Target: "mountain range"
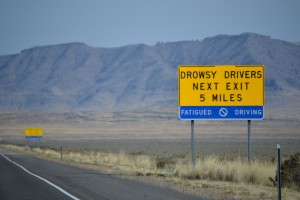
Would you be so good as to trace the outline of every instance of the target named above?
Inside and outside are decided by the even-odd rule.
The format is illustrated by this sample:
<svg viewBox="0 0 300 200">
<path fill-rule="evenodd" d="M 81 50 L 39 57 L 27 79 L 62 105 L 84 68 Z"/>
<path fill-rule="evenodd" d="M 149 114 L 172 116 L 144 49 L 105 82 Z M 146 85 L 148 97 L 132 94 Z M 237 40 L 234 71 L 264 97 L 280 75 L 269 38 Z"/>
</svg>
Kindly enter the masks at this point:
<svg viewBox="0 0 300 200">
<path fill-rule="evenodd" d="M 152 46 L 141 44 L 131 45 L 114 48 L 95 48 L 82 43 L 72 43 L 44 46 L 38 46 L 24 50 L 17 54 L 0 56 L 0 112 L 30 111 L 53 112 L 86 111 L 101 111 L 110 112 L 146 109 L 177 108 L 178 100 L 178 65 L 230 65 L 242 65 L 261 64 L 265 65 L 265 93 L 266 105 L 272 109 L 277 109 L 281 106 L 287 113 L 293 111 L 298 113 L 300 106 L 299 102 L 300 90 L 300 43 L 292 43 L 253 33 L 244 33 L 239 35 L 220 35 L 207 38 L 201 41 L 160 42 Z"/>
</svg>

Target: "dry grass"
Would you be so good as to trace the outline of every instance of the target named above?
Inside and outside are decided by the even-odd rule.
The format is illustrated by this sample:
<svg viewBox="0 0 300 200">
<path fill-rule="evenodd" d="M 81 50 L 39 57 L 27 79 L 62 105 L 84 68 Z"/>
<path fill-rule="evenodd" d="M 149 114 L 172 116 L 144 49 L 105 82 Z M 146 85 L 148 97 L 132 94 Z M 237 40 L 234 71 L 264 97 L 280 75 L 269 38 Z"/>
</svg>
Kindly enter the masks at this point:
<svg viewBox="0 0 300 200">
<path fill-rule="evenodd" d="M 118 153 L 108 153 L 92 151 L 72 151 L 68 150 L 68 151 L 63 152 L 63 160 L 77 163 L 86 164 L 90 164 L 94 165 L 105 166 L 125 171 L 139 171 L 145 173 L 156 173 L 156 161 L 149 156 L 145 155 L 137 155 L 135 156 L 126 154 L 122 151 Z M 1 146 L 14 151 L 31 153 L 56 159 L 61 159 L 61 153 L 58 149 L 46 148 L 35 147 L 21 146 L 6 144 Z"/>
<path fill-rule="evenodd" d="M 154 161 L 148 156 L 142 155 L 135 156 L 127 155 L 123 152 L 122 151 L 118 153 L 107 153 L 91 151 L 85 151 L 81 152 L 77 151 L 68 151 L 64 153 L 63 157 L 65 161 L 66 160 L 79 163 L 89 164 L 93 164 L 101 166 L 107 166 L 118 169 L 128 171 L 133 171 L 140 170 L 146 172 L 151 172 L 155 170 L 156 170 Z"/>
<path fill-rule="evenodd" d="M 176 164 L 176 170 L 180 177 L 190 179 L 212 180 L 217 181 L 224 181 L 240 183 L 247 183 L 264 185 L 269 186 L 273 185 L 269 182 L 269 177 L 274 177 L 276 169 L 276 165 L 270 161 L 260 160 L 254 160 L 251 166 L 249 166 L 248 161 L 238 157 L 234 159 L 223 159 L 218 156 L 214 155 L 210 155 L 196 161 L 195 167 L 192 166 L 190 162 L 185 162 L 181 161 Z"/>
</svg>

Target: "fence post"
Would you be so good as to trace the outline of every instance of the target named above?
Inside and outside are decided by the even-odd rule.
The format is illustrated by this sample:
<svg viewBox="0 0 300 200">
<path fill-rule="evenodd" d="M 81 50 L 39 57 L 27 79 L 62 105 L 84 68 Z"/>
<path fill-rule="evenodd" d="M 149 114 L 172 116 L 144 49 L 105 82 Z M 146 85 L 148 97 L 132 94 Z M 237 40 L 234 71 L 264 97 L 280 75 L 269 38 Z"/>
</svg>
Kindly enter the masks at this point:
<svg viewBox="0 0 300 200">
<path fill-rule="evenodd" d="M 277 144 L 277 182 L 278 196 L 278 200 L 281 200 L 281 164 L 280 160 L 281 162 L 280 155 L 280 146 L 281 145 Z"/>
<path fill-rule="evenodd" d="M 61 161 L 63 157 L 62 158 L 63 154 L 62 156 L 63 147 L 61 145 L 60 149 L 61 157 Z"/>
</svg>

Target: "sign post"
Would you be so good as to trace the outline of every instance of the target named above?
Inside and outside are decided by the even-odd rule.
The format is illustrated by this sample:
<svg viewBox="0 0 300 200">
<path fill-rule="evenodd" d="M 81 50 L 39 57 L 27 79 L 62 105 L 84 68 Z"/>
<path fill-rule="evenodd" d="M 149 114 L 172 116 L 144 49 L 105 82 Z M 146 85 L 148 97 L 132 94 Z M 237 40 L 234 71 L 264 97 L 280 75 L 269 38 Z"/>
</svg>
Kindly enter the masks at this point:
<svg viewBox="0 0 300 200">
<path fill-rule="evenodd" d="M 248 162 L 251 167 L 252 159 L 252 144 L 251 129 L 251 120 L 248 120 Z"/>
<path fill-rule="evenodd" d="M 264 65 L 203 65 L 199 66 L 178 66 L 178 82 L 179 106 L 178 115 L 180 120 L 248 120 L 248 160 L 251 165 L 251 120 L 260 120 L 264 119 Z"/>
<path fill-rule="evenodd" d="M 191 150 L 192 164 L 194 168 L 195 166 L 195 144 L 194 129 L 194 120 L 191 120 Z"/>
</svg>

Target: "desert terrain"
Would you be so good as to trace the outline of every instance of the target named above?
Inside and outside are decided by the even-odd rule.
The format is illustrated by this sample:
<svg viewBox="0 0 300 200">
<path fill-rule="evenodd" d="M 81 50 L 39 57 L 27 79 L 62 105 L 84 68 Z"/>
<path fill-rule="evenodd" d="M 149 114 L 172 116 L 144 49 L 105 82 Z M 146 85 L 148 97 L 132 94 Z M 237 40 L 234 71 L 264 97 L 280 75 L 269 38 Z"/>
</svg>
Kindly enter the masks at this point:
<svg viewBox="0 0 300 200">
<path fill-rule="evenodd" d="M 160 154 L 172 156 L 175 155 L 190 154 L 190 136 L 191 132 L 190 121 L 181 121 L 177 119 L 177 110 L 167 110 L 145 111 L 111 113 L 95 113 L 91 112 L 71 113 L 1 113 L 0 120 L 1 141 L 11 143 L 36 146 L 41 145 L 57 148 L 61 146 L 67 149 L 76 149 L 81 150 L 86 149 L 95 150 L 99 150 L 107 152 L 115 152 L 124 151 L 128 153 Z M 247 121 L 195 121 L 196 153 L 199 155 L 214 154 L 223 155 L 236 155 L 247 156 Z M 268 115 L 265 120 L 257 121 L 252 121 L 252 134 L 253 156 L 264 157 L 270 157 L 275 156 L 276 144 L 281 144 L 283 155 L 288 156 L 299 151 L 300 140 L 299 135 L 300 126 L 299 119 L 283 117 L 279 115 Z M 44 132 L 43 137 L 39 145 L 36 140 L 29 140 L 24 138 L 24 129 L 28 127 L 42 127 Z"/>
</svg>

